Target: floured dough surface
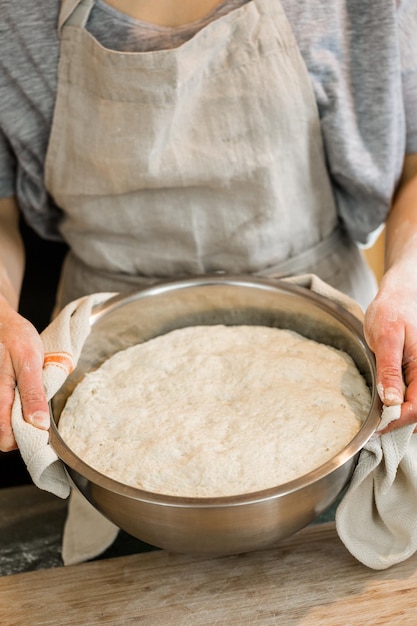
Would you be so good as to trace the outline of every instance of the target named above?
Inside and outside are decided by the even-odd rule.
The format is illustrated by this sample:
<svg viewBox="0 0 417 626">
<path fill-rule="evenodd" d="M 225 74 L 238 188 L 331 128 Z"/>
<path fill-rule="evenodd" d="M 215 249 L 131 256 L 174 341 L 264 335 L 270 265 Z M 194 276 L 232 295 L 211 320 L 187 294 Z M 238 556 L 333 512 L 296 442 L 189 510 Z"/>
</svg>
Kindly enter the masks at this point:
<svg viewBox="0 0 417 626">
<path fill-rule="evenodd" d="M 329 460 L 351 441 L 369 412 L 371 400 L 370 391 L 351 358 L 344 352 L 311 340 L 291 331 L 261 326 L 196 326 L 176 330 L 115 354 L 97 370 L 86 375 L 70 396 L 59 420 L 59 433 L 74 452 L 90 466 L 120 482 L 154 492 L 187 497 L 225 496 L 251 492 L 275 486 L 299 477 Z"/>
</svg>

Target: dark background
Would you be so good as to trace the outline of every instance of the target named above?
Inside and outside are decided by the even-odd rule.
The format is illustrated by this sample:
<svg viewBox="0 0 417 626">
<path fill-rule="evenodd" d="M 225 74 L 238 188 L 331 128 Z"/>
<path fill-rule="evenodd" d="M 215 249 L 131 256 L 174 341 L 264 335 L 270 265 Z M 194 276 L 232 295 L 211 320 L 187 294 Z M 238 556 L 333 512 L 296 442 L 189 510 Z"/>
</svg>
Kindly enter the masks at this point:
<svg viewBox="0 0 417 626">
<path fill-rule="evenodd" d="M 67 250 L 64 244 L 42 240 L 27 226 L 22 222 L 21 230 L 26 250 L 26 270 L 23 283 L 20 306 L 20 313 L 32 322 L 40 333 L 48 325 L 54 304 L 56 289 L 63 259 Z M 0 452 L 0 488 L 32 483 L 31 479 L 21 458 L 19 450 L 7 453 Z"/>
</svg>

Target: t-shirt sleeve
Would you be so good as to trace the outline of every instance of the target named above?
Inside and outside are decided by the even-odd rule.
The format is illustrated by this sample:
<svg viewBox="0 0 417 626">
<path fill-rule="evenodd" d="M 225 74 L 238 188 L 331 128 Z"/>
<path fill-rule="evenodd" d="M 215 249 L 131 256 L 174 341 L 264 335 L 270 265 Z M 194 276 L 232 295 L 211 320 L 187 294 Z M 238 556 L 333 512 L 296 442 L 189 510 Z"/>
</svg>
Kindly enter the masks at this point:
<svg viewBox="0 0 417 626">
<path fill-rule="evenodd" d="M 4 134 L 0 128 L 0 198 L 9 197 L 15 195 L 15 182 L 16 162 L 11 148 Z"/>
<path fill-rule="evenodd" d="M 406 123 L 406 153 L 417 153 L 417 2 L 414 0 L 402 0 L 399 12 L 399 35 L 401 58 L 404 108 Z"/>
</svg>

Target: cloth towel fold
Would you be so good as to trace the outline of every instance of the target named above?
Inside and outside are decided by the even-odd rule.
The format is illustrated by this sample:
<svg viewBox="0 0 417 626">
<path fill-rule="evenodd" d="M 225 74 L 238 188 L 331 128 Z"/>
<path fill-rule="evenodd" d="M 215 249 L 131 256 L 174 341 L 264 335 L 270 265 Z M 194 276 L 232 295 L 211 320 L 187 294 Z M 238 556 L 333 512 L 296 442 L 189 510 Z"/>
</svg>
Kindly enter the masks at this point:
<svg viewBox="0 0 417 626">
<path fill-rule="evenodd" d="M 375 433 L 362 450 L 350 484 L 336 514 L 337 531 L 343 543 L 353 556 L 370 568 L 383 569 L 406 559 L 417 550 L 417 438 L 412 436 L 415 427 L 409 426 L 384 435 Z M 115 294 L 99 293 L 71 302 L 41 334 L 45 349 L 44 383 L 48 399 L 52 398 L 76 364 L 90 329 L 90 318 L 93 308 Z M 23 420 L 19 395 L 17 390 L 12 415 L 13 430 L 23 458 L 34 483 L 40 488 L 66 499 L 70 493 L 70 484 L 62 464 L 49 444 L 48 433 L 33 427 Z M 73 490 L 64 535 L 63 554 L 64 564 L 78 563 L 102 553 L 115 539 L 118 529 L 94 509 L 77 491 Z M 284 279 L 323 295 L 346 309 L 363 321 L 363 311 L 355 301 L 331 287 L 314 275 L 308 274 Z M 380 429 L 399 416 L 400 407 L 386 407 L 383 411 Z"/>
<path fill-rule="evenodd" d="M 382 570 L 405 560 L 417 551 L 417 438 L 414 434 L 415 424 L 382 435 L 374 434 L 362 450 L 348 489 L 336 511 L 336 526 L 339 537 L 354 557 L 368 567 L 377 570 Z M 383 421 L 386 426 L 392 419 L 399 419 L 401 406 L 383 408 Z"/>
</svg>

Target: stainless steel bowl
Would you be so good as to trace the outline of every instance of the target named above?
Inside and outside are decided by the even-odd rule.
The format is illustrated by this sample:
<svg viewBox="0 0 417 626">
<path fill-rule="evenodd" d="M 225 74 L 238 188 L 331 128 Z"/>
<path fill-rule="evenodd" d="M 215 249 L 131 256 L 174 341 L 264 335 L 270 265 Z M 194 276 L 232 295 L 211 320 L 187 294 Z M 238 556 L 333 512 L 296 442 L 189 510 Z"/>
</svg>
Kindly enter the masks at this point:
<svg viewBox="0 0 417 626">
<path fill-rule="evenodd" d="M 130 293 L 117 295 L 95 309 L 91 316 L 91 332 L 85 344 L 77 367 L 51 402 L 53 421 L 51 429 L 51 444 L 63 462 L 73 483 L 95 507 L 114 523 L 132 535 L 155 546 L 175 552 L 219 555 L 246 552 L 269 546 L 296 532 L 313 520 L 335 501 L 349 482 L 359 453 L 379 424 L 381 408 L 376 389 L 374 358 L 364 339 L 361 323 L 343 308 L 333 302 L 306 289 L 284 281 L 239 277 L 215 276 L 164 283 Z M 107 358 L 119 350 L 177 328 L 193 325 L 213 325 L 253 324 L 293 329 L 310 338 L 332 345 L 349 353 L 366 379 L 372 394 L 372 406 L 360 431 L 338 455 L 318 468 L 302 477 L 271 489 L 229 497 L 209 498 L 181 498 L 151 493 L 122 484 L 103 475 L 86 464 L 72 452 L 59 435 L 57 425 L 66 399 L 86 372 L 97 367 Z"/>
</svg>

